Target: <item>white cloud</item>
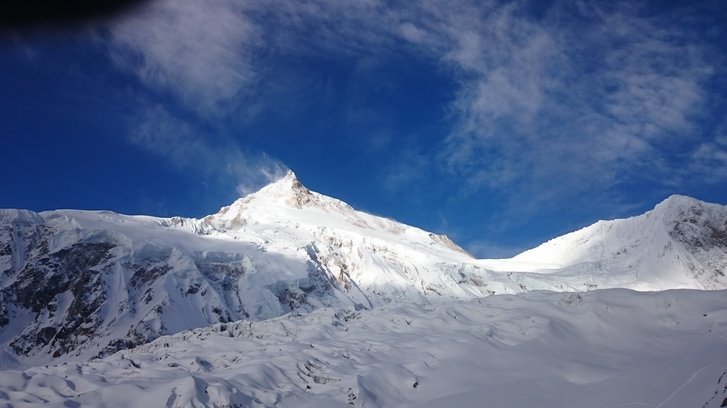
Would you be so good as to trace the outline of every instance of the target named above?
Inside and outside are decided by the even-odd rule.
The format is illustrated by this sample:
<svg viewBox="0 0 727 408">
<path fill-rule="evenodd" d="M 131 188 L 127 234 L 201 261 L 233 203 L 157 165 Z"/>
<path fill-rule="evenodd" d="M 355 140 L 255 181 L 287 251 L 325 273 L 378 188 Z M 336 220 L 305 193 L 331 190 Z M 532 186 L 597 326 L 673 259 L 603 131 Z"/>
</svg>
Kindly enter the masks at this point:
<svg viewBox="0 0 727 408">
<path fill-rule="evenodd" d="M 161 106 L 148 106 L 130 133 L 130 142 L 140 148 L 165 158 L 171 163 L 182 170 L 192 170 L 200 176 L 218 179 L 224 182 L 232 182 L 238 194 L 245 195 L 270 182 L 282 177 L 286 171 L 285 166 L 264 154 L 245 151 L 233 140 L 225 136 L 205 134 L 187 122 L 171 114 Z"/>
<path fill-rule="evenodd" d="M 596 190 L 602 193 L 630 176 L 660 178 L 675 170 L 669 152 L 695 143 L 693 131 L 708 92 L 704 83 L 714 72 L 707 59 L 709 49 L 670 20 L 627 3 L 555 2 L 542 17 L 531 16 L 530 3 L 452 0 L 394 3 L 372 0 L 342 2 L 333 0 L 269 1 L 237 0 L 158 0 L 149 7 L 111 27 L 112 51 L 115 60 L 150 86 L 171 91 L 200 113 L 228 113 L 240 106 L 240 98 L 254 98 L 252 90 L 274 60 L 259 58 L 263 49 L 267 55 L 301 55 L 328 58 L 346 57 L 381 58 L 399 54 L 403 47 L 413 55 L 435 63 L 461 86 L 450 106 L 454 125 L 450 134 L 442 139 L 439 159 L 415 157 L 413 161 L 424 166 L 440 165 L 450 176 L 462 178 L 473 191 L 484 188 L 507 189 L 512 202 L 522 206 L 564 200 Z M 403 174 L 387 177 L 388 185 L 403 185 L 413 178 Z M 705 162 L 719 159 L 697 149 L 692 156 Z"/>
<path fill-rule="evenodd" d="M 681 184 L 695 183 L 700 181 L 714 184 L 727 182 L 727 120 L 722 125 L 717 128 L 715 135 L 712 140 L 698 144 L 692 151 L 688 153 L 688 162 L 684 169 L 677 174 L 678 180 Z"/>
<path fill-rule="evenodd" d="M 602 192 L 638 172 L 640 176 L 657 178 L 676 170 L 668 164 L 668 150 L 690 141 L 696 118 L 705 100 L 704 82 L 712 72 L 703 49 L 667 21 L 646 17 L 640 11 L 618 6 L 608 12 L 589 5 L 582 7 L 580 18 L 589 22 L 587 32 L 572 25 L 573 15 L 562 21 L 564 3 L 556 3 L 553 10 L 541 20 L 535 21 L 515 4 L 493 12 L 478 20 L 480 28 L 467 26 L 467 17 L 456 25 L 463 34 L 449 42 L 455 47 L 444 57 L 462 71 L 463 88 L 453 106 L 459 114 L 458 125 L 447 139 L 442 157 L 453 173 L 470 181 L 471 188 L 507 188 L 513 200 L 521 209 L 523 201 L 536 204 L 562 202 L 595 190 Z"/>
<path fill-rule="evenodd" d="M 225 106 L 252 84 L 258 73 L 253 50 L 260 45 L 259 29 L 235 2 L 210 0 L 155 0 L 110 26 L 111 52 L 114 61 L 125 69 L 130 70 L 148 85 L 172 91 L 189 105 L 204 113 L 214 113 L 228 110 Z"/>
<path fill-rule="evenodd" d="M 426 42 L 427 33 L 423 30 L 420 29 L 415 25 L 409 22 L 406 22 L 400 25 L 400 33 L 405 39 L 414 43 L 421 43 Z"/>
</svg>

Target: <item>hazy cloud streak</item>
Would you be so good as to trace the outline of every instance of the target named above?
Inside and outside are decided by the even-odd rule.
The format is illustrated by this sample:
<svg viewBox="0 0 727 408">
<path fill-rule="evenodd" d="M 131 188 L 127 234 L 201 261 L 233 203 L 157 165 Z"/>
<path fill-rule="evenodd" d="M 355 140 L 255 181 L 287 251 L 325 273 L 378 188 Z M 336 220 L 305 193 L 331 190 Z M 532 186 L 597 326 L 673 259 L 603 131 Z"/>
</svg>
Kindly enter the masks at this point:
<svg viewBox="0 0 727 408">
<path fill-rule="evenodd" d="M 185 170 L 192 170 L 202 175 L 232 181 L 238 194 L 244 196 L 265 184 L 284 176 L 286 169 L 284 165 L 264 154 L 254 154 L 241 149 L 235 141 L 222 135 L 211 137 L 201 137 L 202 132 L 186 121 L 174 116 L 161 106 L 148 106 L 129 135 L 131 143 L 142 149 L 166 158 L 174 165 Z"/>
</svg>

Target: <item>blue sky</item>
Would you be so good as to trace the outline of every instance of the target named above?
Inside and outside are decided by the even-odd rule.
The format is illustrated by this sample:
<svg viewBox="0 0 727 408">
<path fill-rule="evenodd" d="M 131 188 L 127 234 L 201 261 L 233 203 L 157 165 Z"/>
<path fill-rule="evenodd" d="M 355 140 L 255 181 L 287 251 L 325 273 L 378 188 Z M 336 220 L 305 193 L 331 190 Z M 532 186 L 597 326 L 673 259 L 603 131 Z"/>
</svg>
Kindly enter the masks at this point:
<svg viewBox="0 0 727 408">
<path fill-rule="evenodd" d="M 134 214 L 203 216 L 293 169 L 308 188 L 343 200 L 360 209 L 448 235 L 477 256 L 507 256 L 598 220 L 639 214 L 674 192 L 727 204 L 727 2 L 675 2 L 527 1 L 520 2 L 440 0 L 409 2 L 310 0 L 155 0 L 119 18 L 68 29 L 2 34 L 0 45 L 0 125 L 3 183 L 0 206 L 41 210 L 61 208 L 105 209 Z"/>
</svg>

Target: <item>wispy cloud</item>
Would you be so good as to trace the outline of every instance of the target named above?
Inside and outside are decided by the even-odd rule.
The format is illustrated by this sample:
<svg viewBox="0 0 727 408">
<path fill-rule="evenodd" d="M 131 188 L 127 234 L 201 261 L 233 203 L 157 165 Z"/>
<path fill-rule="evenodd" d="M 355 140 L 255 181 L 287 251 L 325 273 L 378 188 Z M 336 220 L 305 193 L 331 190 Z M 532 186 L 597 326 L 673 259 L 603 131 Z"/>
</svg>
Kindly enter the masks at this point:
<svg viewBox="0 0 727 408">
<path fill-rule="evenodd" d="M 463 88 L 453 105 L 458 115 L 457 126 L 446 140 L 443 160 L 454 173 L 469 180 L 471 187 L 507 188 L 514 200 L 540 204 L 572 198 L 595 190 L 602 192 L 638 172 L 640 176 L 659 177 L 675 169 L 664 165 L 664 156 L 674 153 L 669 150 L 688 142 L 705 94 L 705 80 L 713 73 L 705 55 L 707 50 L 684 33 L 657 18 L 645 17 L 637 10 L 622 5 L 607 11 L 583 2 L 576 10 L 558 4 L 541 20 L 533 20 L 515 4 L 487 15 L 479 30 L 467 27 L 467 16 L 458 25 L 465 38 L 452 42 L 458 46 L 449 54 L 451 62 L 464 71 Z M 561 22 L 562 13 L 575 13 L 579 20 L 588 22 L 588 30 Z"/>
<path fill-rule="evenodd" d="M 108 26 L 111 43 L 110 53 L 116 64 L 135 74 L 146 84 L 172 92 L 190 106 L 205 114 L 230 113 L 230 104 L 236 105 L 235 98 L 242 96 L 254 82 L 258 72 L 254 50 L 261 43 L 259 28 L 244 11 L 242 5 L 232 1 L 196 0 L 156 0 Z"/>
<path fill-rule="evenodd" d="M 345 2 L 330 0 L 283 1 L 211 0 L 161 0 L 110 27 L 111 53 L 115 61 L 151 87 L 177 94 L 188 108 L 203 116 L 244 115 L 246 105 L 261 106 L 254 93 L 259 80 L 272 72 L 276 54 L 326 58 L 355 57 L 370 61 L 403 53 L 433 63 L 460 85 L 450 107 L 452 130 L 441 138 L 438 157 L 423 157 L 402 151 L 402 159 L 464 181 L 467 193 L 494 189 L 520 210 L 549 203 L 555 205 L 576 198 L 597 201 L 612 188 L 634 177 L 660 179 L 682 167 L 698 173 L 701 167 L 675 162 L 673 153 L 700 143 L 694 129 L 708 96 L 707 82 L 715 75 L 713 49 L 681 24 L 673 24 L 675 16 L 624 2 L 555 1 L 542 13 L 532 12 L 536 2 L 520 1 L 511 2 L 458 0 L 393 3 L 376 0 Z M 716 141 L 705 141 L 684 160 L 722 164 L 721 147 Z M 384 176 L 386 186 L 404 186 L 412 179 L 404 171 Z M 679 10 L 682 19 L 696 19 L 686 10 Z"/>
<path fill-rule="evenodd" d="M 698 144 L 694 150 L 688 153 L 688 165 L 676 175 L 686 183 L 694 183 L 698 181 L 705 181 L 712 184 L 727 182 L 727 126 L 722 125 L 718 130 L 716 134 L 712 140 Z"/>
<path fill-rule="evenodd" d="M 136 146 L 166 159 L 175 166 L 186 171 L 193 171 L 202 176 L 233 183 L 238 194 L 244 195 L 253 191 L 265 184 L 282 177 L 286 170 L 284 165 L 264 154 L 246 151 L 227 135 L 209 135 L 208 131 L 197 128 L 185 120 L 175 116 L 159 105 L 147 107 L 129 134 L 129 141 Z"/>
</svg>

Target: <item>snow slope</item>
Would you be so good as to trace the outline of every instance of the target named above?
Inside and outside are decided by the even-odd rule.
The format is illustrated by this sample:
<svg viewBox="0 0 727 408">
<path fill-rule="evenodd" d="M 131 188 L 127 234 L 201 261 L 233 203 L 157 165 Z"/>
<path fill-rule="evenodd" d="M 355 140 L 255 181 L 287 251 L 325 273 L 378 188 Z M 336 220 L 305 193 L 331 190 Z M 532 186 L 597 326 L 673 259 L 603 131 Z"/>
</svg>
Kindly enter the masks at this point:
<svg viewBox="0 0 727 408">
<path fill-rule="evenodd" d="M 679 196 L 671 197 L 647 214 L 629 219 L 602 222 L 552 241 L 509 260 L 476 260 L 446 237 L 355 210 L 343 202 L 308 190 L 290 172 L 286 177 L 202 219 L 129 216 L 108 212 L 63 210 L 38 213 L 22 210 L 0 210 L 0 365 L 22 367 L 102 356 L 184 330 L 245 319 L 258 320 L 271 318 L 291 312 L 308 312 L 324 307 L 351 307 L 361 310 L 399 302 L 423 304 L 542 289 L 568 291 L 620 287 L 654 291 L 675 288 L 726 289 L 727 208 Z"/>
<path fill-rule="evenodd" d="M 505 270 L 543 274 L 551 274 L 556 281 L 569 281 L 580 275 L 589 288 L 604 287 L 625 287 L 642 290 L 661 290 L 671 288 L 721 289 L 727 286 L 727 206 L 705 203 L 686 196 L 673 195 L 645 214 L 625 219 L 598 222 L 581 230 L 561 236 L 507 260 L 482 260 L 478 264 L 493 270 Z"/>
<path fill-rule="evenodd" d="M 462 302 L 457 301 L 426 305 L 398 304 L 367 310 L 324 308 L 305 315 L 290 314 L 261 322 L 244 321 L 225 323 L 160 338 L 148 344 L 95 361 L 0 372 L 0 406 L 86 406 L 113 407 L 117 406 L 354 407 L 461 407 L 484 406 L 507 407 L 720 407 L 727 397 L 727 291 L 676 290 L 654 293 L 612 289 L 583 293 L 534 292 L 516 295 L 499 295 Z"/>
</svg>

